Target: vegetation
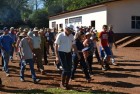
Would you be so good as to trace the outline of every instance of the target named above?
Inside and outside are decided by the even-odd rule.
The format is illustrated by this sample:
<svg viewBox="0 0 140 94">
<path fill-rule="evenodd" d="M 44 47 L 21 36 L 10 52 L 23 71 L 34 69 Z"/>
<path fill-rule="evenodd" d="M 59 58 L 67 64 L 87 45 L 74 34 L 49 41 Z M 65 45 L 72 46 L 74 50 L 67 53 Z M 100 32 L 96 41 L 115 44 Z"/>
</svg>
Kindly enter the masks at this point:
<svg viewBox="0 0 140 94">
<path fill-rule="evenodd" d="M 18 27 L 20 25 L 29 25 L 27 26 L 32 27 L 37 26 L 41 28 L 42 27 L 48 27 L 48 16 L 54 15 L 63 12 L 73 10 L 87 6 L 93 4 L 101 2 L 107 1 L 109 0 L 0 0 L 0 26 L 13 26 Z M 41 7 L 41 10 L 40 8 L 40 4 L 44 4 L 44 7 Z"/>
</svg>

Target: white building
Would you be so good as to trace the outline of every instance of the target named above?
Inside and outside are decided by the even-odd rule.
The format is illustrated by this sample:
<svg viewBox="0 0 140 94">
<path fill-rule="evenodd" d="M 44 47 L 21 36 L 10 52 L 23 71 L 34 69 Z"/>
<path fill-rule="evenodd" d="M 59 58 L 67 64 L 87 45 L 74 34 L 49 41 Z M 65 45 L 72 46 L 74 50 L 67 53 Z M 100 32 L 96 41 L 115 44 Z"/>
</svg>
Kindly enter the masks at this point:
<svg viewBox="0 0 140 94">
<path fill-rule="evenodd" d="M 54 27 L 58 29 L 62 27 L 63 28 L 65 28 L 65 25 L 69 24 L 73 24 L 75 27 L 78 26 L 94 26 L 97 31 L 101 31 L 102 30 L 102 26 L 106 24 L 109 25 L 113 25 L 115 33 L 140 33 L 140 0 L 111 0 L 109 1 L 98 4 L 94 4 L 94 5 L 79 9 L 72 11 L 70 11 L 58 14 L 58 15 L 51 16 L 49 19 L 50 19 L 49 24 L 50 28 L 52 28 Z"/>
</svg>

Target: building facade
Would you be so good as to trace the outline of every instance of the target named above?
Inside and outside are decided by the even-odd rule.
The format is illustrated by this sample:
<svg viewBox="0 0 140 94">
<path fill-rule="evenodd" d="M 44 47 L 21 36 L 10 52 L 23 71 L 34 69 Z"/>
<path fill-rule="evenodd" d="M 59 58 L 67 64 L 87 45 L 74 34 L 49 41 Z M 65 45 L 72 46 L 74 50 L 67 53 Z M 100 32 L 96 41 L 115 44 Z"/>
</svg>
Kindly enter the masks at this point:
<svg viewBox="0 0 140 94">
<path fill-rule="evenodd" d="M 71 24 L 75 26 L 75 28 L 78 26 L 91 26 L 95 27 L 96 30 L 100 32 L 102 30 L 102 26 L 106 24 L 109 25 L 113 25 L 115 33 L 140 33 L 140 0 L 112 0 L 114 1 L 103 2 L 105 3 L 96 4 L 91 6 L 76 10 L 62 13 L 50 17 L 49 26 L 51 28 L 55 28 L 59 29 L 62 28 L 64 29 L 67 24 Z"/>
</svg>

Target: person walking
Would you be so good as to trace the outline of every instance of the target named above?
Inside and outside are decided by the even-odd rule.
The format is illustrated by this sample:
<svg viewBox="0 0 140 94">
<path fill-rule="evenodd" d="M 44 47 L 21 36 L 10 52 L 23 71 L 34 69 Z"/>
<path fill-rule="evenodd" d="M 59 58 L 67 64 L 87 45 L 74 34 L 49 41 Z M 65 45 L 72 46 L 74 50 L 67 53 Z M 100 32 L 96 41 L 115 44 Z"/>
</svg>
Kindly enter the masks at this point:
<svg viewBox="0 0 140 94">
<path fill-rule="evenodd" d="M 11 27 L 9 33 L 9 34 L 14 41 L 15 45 L 16 43 L 17 38 L 14 30 L 14 27 Z M 15 48 L 13 46 L 10 53 L 10 60 L 13 61 L 13 56 Z"/>
<path fill-rule="evenodd" d="M 40 71 L 42 75 L 45 75 L 44 67 L 42 61 L 42 57 L 41 44 L 41 38 L 38 33 L 39 30 L 36 28 L 34 28 L 33 33 L 34 33 L 32 38 L 33 40 L 33 50 L 34 58 L 34 62 L 38 64 L 37 65 L 38 71 Z"/>
<path fill-rule="evenodd" d="M 72 67 L 71 80 L 74 80 L 74 75 L 78 65 L 80 63 L 81 68 L 82 66 L 82 70 L 85 75 L 86 81 L 89 83 L 91 79 L 89 74 L 87 64 L 86 64 L 82 50 L 84 49 L 83 40 L 84 34 L 79 32 L 75 34 L 75 43 L 79 54 L 81 58 L 82 59 L 78 60 L 78 57 L 76 53 L 74 51 L 72 55 L 73 66 Z"/>
<path fill-rule="evenodd" d="M 59 33 L 56 38 L 55 42 L 55 46 L 56 60 L 57 64 L 60 60 L 63 69 L 61 78 L 61 82 L 60 87 L 64 89 L 68 89 L 70 77 L 71 76 L 72 60 L 72 56 L 71 51 L 73 47 L 74 49 L 74 50 L 78 57 L 79 60 L 80 58 L 80 56 L 78 52 L 77 51 L 77 47 L 76 49 L 74 38 L 72 34 L 73 28 L 73 26 L 71 25 L 67 25 L 65 28 L 64 32 Z"/>
<path fill-rule="evenodd" d="M 107 25 L 103 25 L 103 30 L 100 34 L 99 37 L 101 42 L 100 49 L 102 59 L 102 63 L 106 64 L 105 65 L 105 67 L 102 67 L 102 70 L 106 70 L 110 69 L 109 63 L 110 61 L 111 51 L 109 47 L 108 38 L 108 31 L 107 33 L 108 29 L 108 26 Z"/>
<path fill-rule="evenodd" d="M 30 68 L 32 76 L 32 77 L 34 84 L 37 84 L 40 80 L 41 79 L 37 79 L 36 76 L 34 68 L 33 53 L 33 40 L 28 36 L 24 35 L 24 33 L 21 33 L 20 37 L 21 36 L 25 36 L 20 42 L 19 47 L 21 58 L 22 59 L 20 73 L 20 81 L 24 82 L 25 81 L 24 76 L 25 66 L 26 68 L 27 63 L 29 63 Z"/>
<path fill-rule="evenodd" d="M 111 26 L 113 25 L 109 26 L 108 37 L 109 47 L 111 51 L 111 61 L 112 65 L 116 66 L 117 64 L 116 65 L 115 61 L 112 49 L 113 48 L 113 44 L 114 44 L 116 49 L 117 47 L 117 46 L 115 42 L 115 35 L 113 31 L 113 26 Z"/>
<path fill-rule="evenodd" d="M 9 32 L 7 27 L 4 27 L 3 32 L 3 34 L 0 38 L 0 47 L 2 55 L 3 60 L 4 62 L 3 69 L 5 72 L 7 77 L 10 76 L 9 71 L 8 65 L 9 61 L 10 53 L 12 49 L 14 46 L 14 41 L 10 36 L 8 33 L 9 33 Z"/>
</svg>

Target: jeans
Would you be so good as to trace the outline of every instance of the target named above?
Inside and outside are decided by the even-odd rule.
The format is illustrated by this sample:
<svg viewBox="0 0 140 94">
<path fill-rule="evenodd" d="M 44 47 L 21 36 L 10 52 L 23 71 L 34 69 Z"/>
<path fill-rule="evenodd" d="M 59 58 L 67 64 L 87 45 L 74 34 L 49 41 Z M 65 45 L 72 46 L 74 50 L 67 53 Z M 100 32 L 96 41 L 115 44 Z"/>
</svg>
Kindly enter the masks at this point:
<svg viewBox="0 0 140 94">
<path fill-rule="evenodd" d="M 14 47 L 12 47 L 10 53 L 10 59 L 14 58 L 13 57 L 14 51 Z"/>
<path fill-rule="evenodd" d="M 59 55 L 60 60 L 63 70 L 62 72 L 62 76 L 66 76 L 70 77 L 71 76 L 72 62 L 72 56 L 71 52 L 68 53 L 59 51 L 58 53 Z"/>
<path fill-rule="evenodd" d="M 26 64 L 29 63 L 30 68 L 33 81 L 34 80 L 36 80 L 36 77 L 34 68 L 34 64 L 33 59 L 26 59 L 24 63 L 22 60 L 21 64 L 20 77 L 24 79 L 24 71 L 26 67 Z"/>
<path fill-rule="evenodd" d="M 72 58 L 73 63 L 71 75 L 71 79 L 74 79 L 74 75 L 78 65 L 78 63 L 80 63 L 80 67 L 81 66 L 87 80 L 90 79 L 89 73 L 87 67 L 86 63 L 84 59 L 83 53 L 79 53 L 79 54 L 81 57 L 81 59 L 79 61 L 76 53 L 73 53 Z"/>
<path fill-rule="evenodd" d="M 9 73 L 8 65 L 9 61 L 10 52 L 4 52 L 6 51 L 3 52 L 2 50 L 2 55 L 3 61 L 4 63 L 3 68 L 6 73 Z"/>
<path fill-rule="evenodd" d="M 52 51 L 54 54 L 54 42 L 50 41 L 48 43 L 48 48 L 47 46 L 48 50 L 47 48 L 48 52 L 49 52 L 49 50 L 50 46 Z"/>
<path fill-rule="evenodd" d="M 96 57 L 99 63 L 101 61 L 98 51 L 97 47 L 96 46 L 95 53 Z"/>
<path fill-rule="evenodd" d="M 109 47 L 111 52 L 111 58 L 114 59 L 113 50 L 112 52 L 113 43 L 109 43 Z"/>
</svg>

